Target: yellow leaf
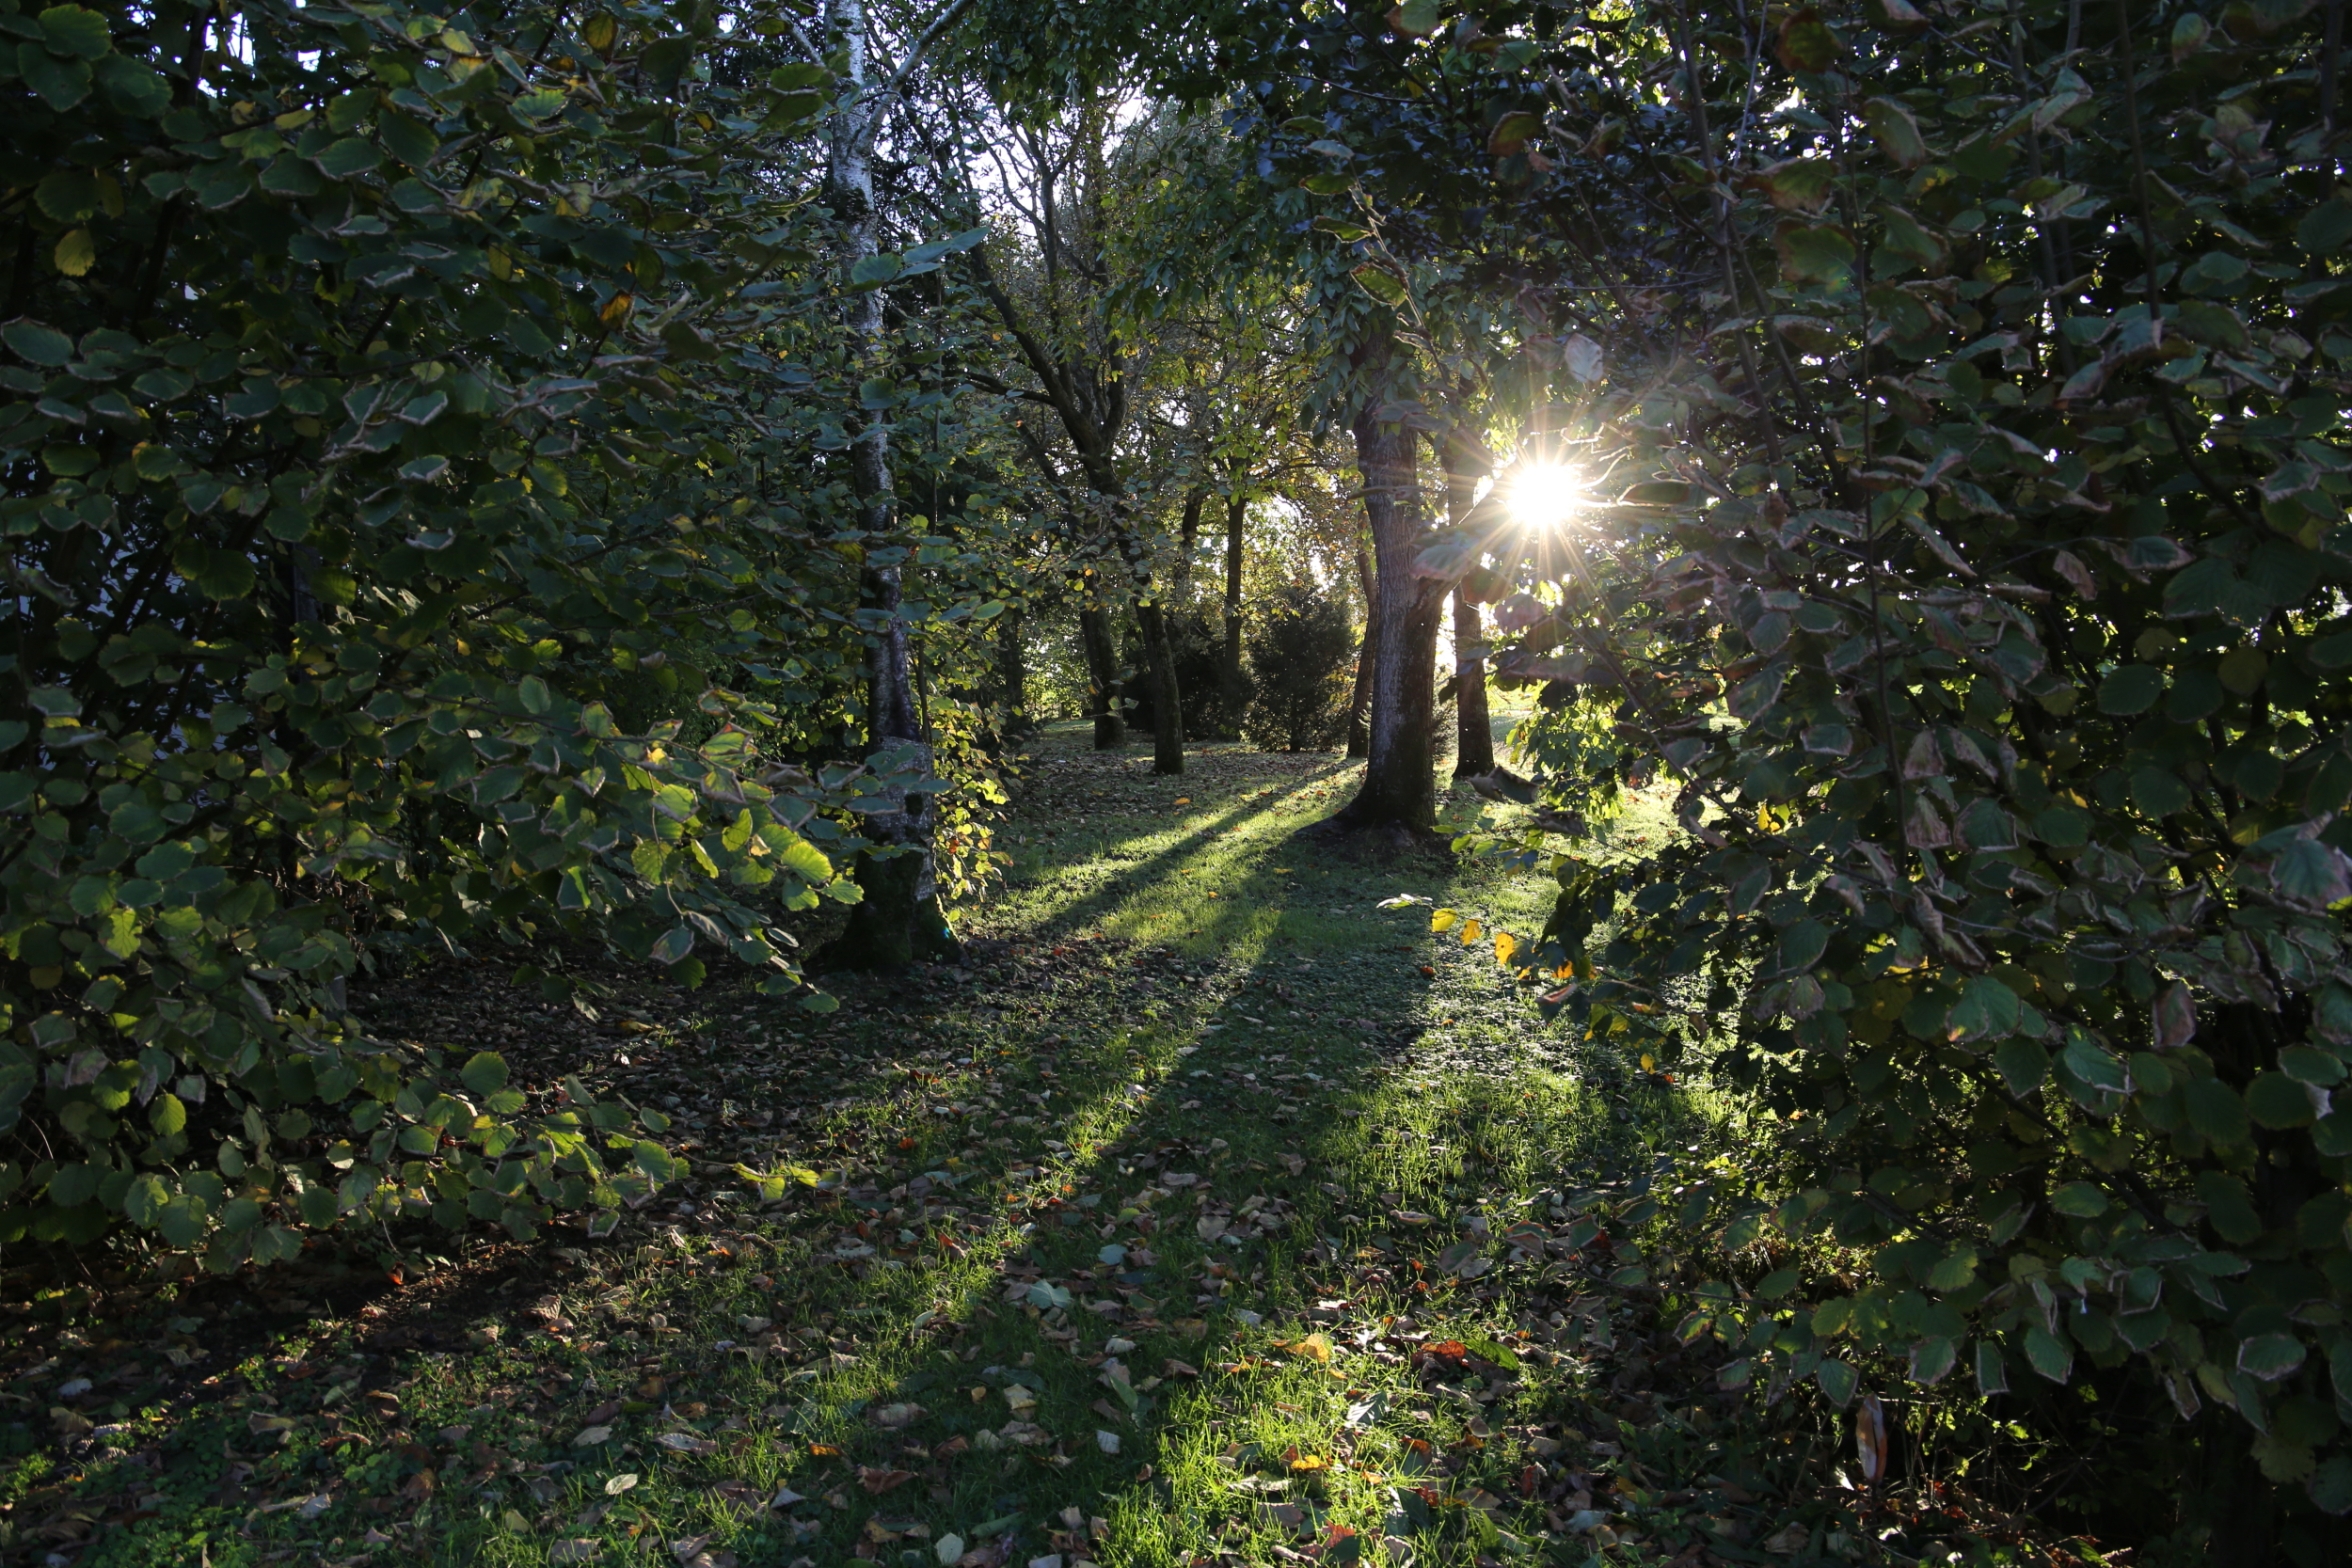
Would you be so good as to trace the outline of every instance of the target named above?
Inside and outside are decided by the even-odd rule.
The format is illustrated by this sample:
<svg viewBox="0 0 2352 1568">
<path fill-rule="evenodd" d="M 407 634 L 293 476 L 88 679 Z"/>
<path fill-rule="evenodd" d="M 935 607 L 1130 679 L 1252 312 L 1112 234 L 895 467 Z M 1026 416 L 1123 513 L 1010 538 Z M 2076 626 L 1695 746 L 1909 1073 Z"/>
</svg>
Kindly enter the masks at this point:
<svg viewBox="0 0 2352 1568">
<path fill-rule="evenodd" d="M 1301 1455 L 1289 1461 L 1289 1468 L 1295 1472 L 1311 1472 L 1327 1470 L 1331 1467 L 1330 1461 L 1324 1457 L 1312 1455 Z"/>
<path fill-rule="evenodd" d="M 1328 1363 L 1332 1357 L 1332 1344 L 1327 1335 L 1317 1331 L 1288 1347 L 1294 1354 L 1321 1363 Z"/>
<path fill-rule="evenodd" d="M 1654 1055 L 1645 1052 L 1640 1058 L 1641 1070 L 1645 1073 L 1654 1072 L 1656 1065 Z"/>
<path fill-rule="evenodd" d="M 56 246 L 53 259 L 58 272 L 68 277 L 78 277 L 87 274 L 95 260 L 95 247 L 93 239 L 87 228 L 75 228 L 62 236 Z"/>
<path fill-rule="evenodd" d="M 1498 963 L 1507 966 L 1511 963 L 1518 946 L 1518 941 L 1515 935 L 1505 930 L 1497 930 L 1494 934 L 1494 947 Z"/>
<path fill-rule="evenodd" d="M 1461 927 L 1460 940 L 1465 946 L 1476 943 L 1484 933 L 1484 927 L 1480 920 L 1473 918 L 1465 922 Z"/>
<path fill-rule="evenodd" d="M 614 325 L 627 319 L 633 308 L 633 296 L 626 293 L 616 293 L 599 312 L 599 321 L 607 325 Z"/>
<path fill-rule="evenodd" d="M 1444 932 L 1455 924 L 1459 918 L 1457 912 L 1450 909 L 1438 909 L 1432 911 L 1430 927 L 1434 934 Z"/>
<path fill-rule="evenodd" d="M 1182 806 L 1192 803 L 1190 797 L 1179 797 L 1173 802 L 1174 805 Z"/>
</svg>

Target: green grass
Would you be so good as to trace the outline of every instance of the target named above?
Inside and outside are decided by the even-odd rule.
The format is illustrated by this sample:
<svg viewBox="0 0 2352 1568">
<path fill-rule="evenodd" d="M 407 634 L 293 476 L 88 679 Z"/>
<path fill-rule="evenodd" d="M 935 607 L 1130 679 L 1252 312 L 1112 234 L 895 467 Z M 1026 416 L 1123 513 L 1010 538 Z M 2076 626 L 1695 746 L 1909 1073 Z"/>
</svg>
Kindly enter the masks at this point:
<svg viewBox="0 0 2352 1568">
<path fill-rule="evenodd" d="M 674 998 L 655 1037 L 763 1064 L 766 1107 L 801 1114 L 723 1155 L 719 1127 L 764 1110 L 739 1086 L 711 1118 L 694 1175 L 602 1243 L 571 1236 L 479 1252 L 355 1315 L 318 1314 L 246 1346 L 193 1396 L 83 1436 L 20 1421 L 0 1481 L 0 1545 L 83 1564 L 621 1561 L 938 1565 L 949 1536 L 971 1562 L 1262 1563 L 1302 1553 L 1426 1562 L 1656 1560 L 1702 1540 L 1740 1561 L 1795 1520 L 1805 1552 L 1838 1553 L 1842 1514 L 1821 1502 L 1818 1419 L 1744 1418 L 1644 1292 L 1604 1285 L 1633 1255 L 1571 1247 L 1578 1198 L 1633 1202 L 1707 1133 L 1706 1105 L 1632 1073 L 1604 1047 L 1548 1031 L 1488 949 L 1429 934 L 1427 904 L 1377 907 L 1409 894 L 1532 937 L 1549 903 L 1541 879 L 1485 863 L 1363 867 L 1291 836 L 1345 800 L 1354 770 L 1338 759 L 1201 747 L 1183 779 L 1154 779 L 1141 755 L 1094 755 L 1065 727 L 1035 746 L 1006 891 L 962 921 L 975 957 L 955 974 L 848 985 L 829 1024 L 736 991 Z M 382 1324 L 434 1305 L 467 1338 L 431 1353 L 388 1347 Z M 195 1345 L 169 1291 L 145 1304 L 136 1332 Z M 779 1199 L 732 1173 L 742 1159 L 787 1181 Z M 1616 832 L 1664 832 L 1657 808 L 1641 807 Z M 36 1377 L 21 1397 L 37 1412 L 55 1389 Z"/>
</svg>

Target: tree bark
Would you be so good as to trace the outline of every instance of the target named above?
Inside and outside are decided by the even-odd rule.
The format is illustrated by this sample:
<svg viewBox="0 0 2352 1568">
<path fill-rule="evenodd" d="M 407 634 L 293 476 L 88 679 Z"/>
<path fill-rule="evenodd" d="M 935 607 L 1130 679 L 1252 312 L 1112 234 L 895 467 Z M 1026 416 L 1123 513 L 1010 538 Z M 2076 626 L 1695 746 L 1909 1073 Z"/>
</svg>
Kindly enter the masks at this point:
<svg viewBox="0 0 2352 1568">
<path fill-rule="evenodd" d="M 1152 685 L 1153 712 L 1154 774 L 1180 775 L 1184 771 L 1184 736 L 1179 679 L 1163 606 L 1155 601 L 1137 603 L 1136 610 L 1146 657 L 1147 677 Z"/>
<path fill-rule="evenodd" d="M 1108 610 L 1091 604 L 1080 610 L 1081 643 L 1089 673 L 1089 716 L 1093 721 L 1093 747 L 1098 751 L 1121 749 L 1126 741 L 1124 718 L 1120 711 L 1120 687 L 1117 651 L 1111 635 Z"/>
<path fill-rule="evenodd" d="M 1433 746 L 1436 644 L 1443 585 L 1414 575 L 1412 566 L 1425 529 L 1413 432 L 1400 425 L 1380 423 L 1376 415 L 1388 398 L 1378 389 L 1365 399 L 1352 425 L 1374 549 L 1377 597 L 1371 619 L 1372 684 L 1365 779 L 1357 798 L 1333 819 L 1334 825 L 1355 831 L 1380 829 L 1416 837 L 1434 832 L 1436 795 Z"/>
<path fill-rule="evenodd" d="M 1197 488 L 1188 493 L 1183 513 L 1180 532 L 1180 547 L 1172 575 L 1173 602 L 1181 607 L 1189 602 L 1193 562 L 1198 546 L 1201 515 L 1208 495 L 1206 489 Z"/>
<path fill-rule="evenodd" d="M 891 808 L 864 816 L 867 844 L 854 873 L 864 895 L 840 935 L 812 958 L 812 967 L 823 970 L 898 971 L 917 958 L 955 958 L 961 951 L 937 898 L 931 851 L 932 795 L 898 789 L 886 796 Z M 827 42 L 844 55 L 842 73 L 856 88 L 830 123 L 827 195 L 843 231 L 845 255 L 850 265 L 878 253 L 879 229 L 871 164 L 874 123 L 882 108 L 871 87 L 863 0 L 826 0 Z M 909 637 L 901 612 L 901 569 L 894 565 L 869 568 L 861 575 L 861 607 L 880 619 L 867 656 L 867 740 L 870 752 L 922 777 L 931 772 L 931 755 L 914 700 Z M 862 527 L 869 537 L 890 532 L 893 509 L 886 420 L 868 416 L 851 448 L 851 478 Z M 878 361 L 885 346 L 881 291 L 871 290 L 853 296 L 846 325 L 858 354 Z"/>
<path fill-rule="evenodd" d="M 1457 582 L 1453 595 L 1457 733 L 1454 777 L 1456 781 L 1491 773 L 1495 765 L 1487 695 L 1482 615 L 1476 603 L 1465 597 Z M 1460 527 L 1475 504 L 1477 482 L 1485 469 L 1462 442 L 1442 438 L 1436 441 L 1446 481 L 1449 525 Z"/>
<path fill-rule="evenodd" d="M 1454 777 L 1458 780 L 1492 773 L 1495 764 L 1491 721 L 1487 695 L 1482 615 L 1476 604 L 1463 597 L 1458 588 L 1453 596 L 1457 713 L 1457 743 Z"/>
<path fill-rule="evenodd" d="M 1244 557 L 1244 530 L 1248 507 L 1247 499 L 1237 494 L 1227 501 L 1226 553 L 1224 596 L 1224 644 L 1221 675 L 1220 714 L 1225 739 L 1239 739 L 1248 696 L 1242 665 L 1243 633 L 1242 610 L 1242 586 Z"/>
<path fill-rule="evenodd" d="M 1359 540 L 1357 550 L 1358 576 L 1364 604 L 1365 626 L 1356 672 L 1347 721 L 1347 754 L 1350 758 L 1368 756 L 1370 746 L 1368 721 L 1372 688 L 1375 626 L 1377 616 L 1378 593 L 1372 557 L 1368 547 Z"/>
<path fill-rule="evenodd" d="M 1009 607 L 999 620 L 996 655 L 996 679 L 999 689 L 998 701 L 1005 714 L 1000 732 L 1009 745 L 1028 732 L 1025 653 L 1024 641 L 1025 614 L 1018 605 Z"/>
</svg>

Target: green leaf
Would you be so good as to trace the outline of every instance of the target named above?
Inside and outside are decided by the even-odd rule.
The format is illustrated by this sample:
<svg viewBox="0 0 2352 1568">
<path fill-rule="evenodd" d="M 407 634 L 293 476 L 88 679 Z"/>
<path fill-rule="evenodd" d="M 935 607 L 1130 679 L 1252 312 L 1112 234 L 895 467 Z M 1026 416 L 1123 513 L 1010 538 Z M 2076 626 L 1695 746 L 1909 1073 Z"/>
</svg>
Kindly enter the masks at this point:
<svg viewBox="0 0 2352 1568">
<path fill-rule="evenodd" d="M 2311 1094 L 2304 1085 L 2282 1072 L 2266 1071 L 2258 1073 L 2249 1085 L 2245 1096 L 2247 1108 L 2255 1122 L 2268 1129 L 2287 1129 L 2307 1126 L 2316 1120 L 2317 1111 Z"/>
<path fill-rule="evenodd" d="M 1910 109 L 1896 100 L 1881 97 L 1869 100 L 1863 107 L 1863 120 L 1887 159 L 1905 169 L 1917 168 L 1931 155 Z"/>
<path fill-rule="evenodd" d="M 382 156 L 376 148 L 363 138 L 352 136 L 338 139 L 317 155 L 316 162 L 320 169 L 333 179 L 348 179 L 375 172 L 381 167 Z"/>
<path fill-rule="evenodd" d="M 177 1095 L 165 1091 L 157 1094 L 147 1108 L 151 1128 L 159 1136 L 169 1136 L 180 1132 L 185 1128 L 188 1118 L 184 1104 Z"/>
<path fill-rule="evenodd" d="M 2084 1180 L 2063 1184 L 2051 1195 L 2052 1207 L 2058 1212 L 2075 1218 L 2095 1218 L 2108 1208 L 2106 1194 L 2095 1184 Z"/>
<path fill-rule="evenodd" d="M 2046 1079 L 2049 1067 L 2049 1053 L 2039 1041 L 2020 1037 L 2012 1037 L 2003 1040 L 1994 1048 L 1994 1061 L 2010 1095 L 2022 1100 L 2037 1091 Z"/>
<path fill-rule="evenodd" d="M 2189 1124 L 2212 1142 L 2230 1148 L 2246 1142 L 2249 1134 L 2247 1107 L 2237 1093 L 2216 1078 L 2207 1076 L 2191 1080 L 2185 1091 Z"/>
<path fill-rule="evenodd" d="M 690 926 L 679 925 L 668 932 L 655 943 L 650 955 L 652 961 L 665 965 L 675 964 L 687 957 L 693 945 L 694 935 Z"/>
<path fill-rule="evenodd" d="M 1856 254 L 1852 241 L 1838 228 L 1783 224 L 1773 236 L 1783 277 L 1792 283 L 1841 283 L 1851 277 Z"/>
<path fill-rule="evenodd" d="M 2338 1454 L 2319 1463 L 2306 1482 L 2306 1489 L 2313 1504 L 2325 1513 L 2339 1516 L 2352 1513 L 2352 1456 Z"/>
<path fill-rule="evenodd" d="M 19 320 L 0 328 L 0 338 L 14 354 L 30 363 L 52 368 L 64 366 L 72 356 L 74 343 L 64 334 L 37 322 Z"/>
<path fill-rule="evenodd" d="M 1415 38 L 1427 38 L 1437 33 L 1443 24 L 1438 0 L 1403 0 L 1391 14 L 1392 24 L 1399 32 Z"/>
<path fill-rule="evenodd" d="M 1834 1405 L 1841 1407 L 1851 1402 L 1859 1387 L 1859 1374 L 1853 1367 L 1842 1361 L 1824 1358 L 1816 1369 L 1816 1380 L 1823 1395 Z"/>
<path fill-rule="evenodd" d="M 31 87 L 50 108 L 61 114 L 77 106 L 89 93 L 93 79 L 90 66 L 80 58 L 59 58 L 37 46 L 27 44 L 17 49 L 18 67 L 25 85 Z"/>
<path fill-rule="evenodd" d="M 2117 668 L 2101 684 L 2096 701 L 2101 711 L 2114 715 L 2126 716 L 2141 713 L 2152 707 L 2164 690 L 2165 675 L 2161 670 L 2146 665 L 2124 665 Z"/>
<path fill-rule="evenodd" d="M 152 1227 L 160 1219 L 172 1195 L 161 1179 L 152 1174 L 142 1174 L 132 1180 L 123 1200 L 123 1212 L 133 1223 L 144 1227 Z"/>
<path fill-rule="evenodd" d="M 1946 1337 L 1932 1337 L 1918 1341 L 1910 1351 L 1910 1376 L 1914 1382 L 1923 1385 L 1935 1385 L 1951 1370 L 1958 1358 L 1958 1345 L 1955 1339 Z"/>
<path fill-rule="evenodd" d="M 636 1167 L 649 1179 L 659 1183 L 666 1183 L 676 1176 L 676 1164 L 671 1154 L 659 1144 L 648 1140 L 639 1140 L 632 1146 L 632 1160 Z"/>
<path fill-rule="evenodd" d="M 1835 61 L 1840 50 L 1839 40 L 1815 10 L 1807 7 L 1789 15 L 1781 24 L 1775 51 L 1782 65 L 1794 71 L 1822 72 Z"/>
<path fill-rule="evenodd" d="M 1947 1036 L 1951 1040 L 1963 1043 L 1982 1039 L 2000 1038 L 2015 1033 L 2022 1020 L 2022 1002 L 2006 983 L 1988 975 L 1972 978 L 1959 1002 L 1953 1005 L 1947 1018 Z"/>
<path fill-rule="evenodd" d="M 168 1199 L 158 1214 L 155 1222 L 158 1232 L 170 1246 L 183 1249 L 192 1247 L 201 1241 L 206 1231 L 209 1211 L 204 1199 L 194 1194 L 184 1192 Z"/>
<path fill-rule="evenodd" d="M 405 115 L 388 111 L 379 116 L 377 129 L 378 135 L 387 150 L 412 168 L 421 169 L 431 163 L 441 146 L 438 137 L 421 122 Z"/>
<path fill-rule="evenodd" d="M 467 1089 L 477 1097 L 485 1097 L 505 1086 L 509 1076 L 508 1066 L 500 1055 L 486 1051 L 478 1053 L 469 1059 L 461 1070 L 460 1077 Z"/>
<path fill-rule="evenodd" d="M 2026 1329 L 2025 1349 L 2029 1365 L 2036 1373 L 2054 1383 L 2064 1385 L 2070 1379 L 2074 1354 L 2072 1347 L 2042 1325 L 2035 1324 Z"/>
<path fill-rule="evenodd" d="M 2275 1382 L 2289 1375 L 2302 1366 L 2307 1354 L 2307 1347 L 2293 1335 L 2282 1333 L 2269 1333 L 2252 1336 L 2240 1342 L 2236 1362 L 2238 1370 L 2265 1382 Z"/>
<path fill-rule="evenodd" d="M 2296 243 L 2304 250 L 2319 257 L 2329 256 L 2342 249 L 2352 237 L 2352 199 L 2338 197 L 2311 208 L 2299 220 L 2296 230 Z"/>
<path fill-rule="evenodd" d="M 39 13 L 39 25 L 51 50 L 92 61 L 106 54 L 112 47 L 107 22 L 102 14 L 74 4 L 51 7 Z"/>
<path fill-rule="evenodd" d="M 1926 1282 L 1930 1289 L 1946 1292 L 1963 1290 L 1975 1280 L 1979 1263 L 1978 1254 L 1973 1247 L 1963 1245 L 1938 1261 L 1929 1272 Z"/>
<path fill-rule="evenodd" d="M 112 52 L 97 61 L 93 69 L 97 80 L 111 103 L 120 111 L 138 118 L 160 115 L 169 104 L 170 87 L 164 78 L 148 64 Z"/>
</svg>

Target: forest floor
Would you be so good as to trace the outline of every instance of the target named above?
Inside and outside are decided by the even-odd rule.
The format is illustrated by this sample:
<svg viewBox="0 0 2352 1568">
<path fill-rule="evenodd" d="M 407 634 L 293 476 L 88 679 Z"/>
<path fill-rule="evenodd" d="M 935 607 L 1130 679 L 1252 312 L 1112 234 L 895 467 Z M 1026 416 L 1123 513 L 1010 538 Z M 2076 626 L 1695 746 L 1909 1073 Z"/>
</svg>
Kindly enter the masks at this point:
<svg viewBox="0 0 2352 1568">
<path fill-rule="evenodd" d="M 531 1243 L 476 1241 L 402 1278 L 329 1257 L 233 1282 L 97 1276 L 13 1291 L 0 1338 L 0 1559 L 52 1568 L 164 1564 L 658 1563 L 663 1568 L 1068 1568 L 1178 1565 L 2052 1561 L 2014 1528 L 1938 1482 L 1862 1495 L 1840 1484 L 1852 1443 L 1806 1389 L 1772 1407 L 1718 1385 L 1719 1362 L 1644 1281 L 1634 1231 L 1684 1164 L 1716 1157 L 1706 1096 L 1545 1025 L 1487 949 L 1430 934 L 1428 899 L 1532 936 L 1543 921 L 1545 882 L 1484 862 L 1363 866 L 1294 835 L 1347 799 L 1355 768 L 1339 758 L 1201 747 L 1179 779 L 1057 727 L 1036 741 L 1009 837 L 1010 885 L 963 923 L 967 963 L 838 987 L 841 1009 L 821 1018 L 715 981 L 692 993 L 617 974 L 596 1022 L 509 984 L 498 961 L 439 965 L 358 1000 L 379 1034 L 505 1054 L 522 1078 L 568 1071 L 671 1114 L 694 1172 L 602 1242 L 565 1227 Z M 1640 808 L 1615 833 L 1664 832 L 1662 812 Z"/>
</svg>

